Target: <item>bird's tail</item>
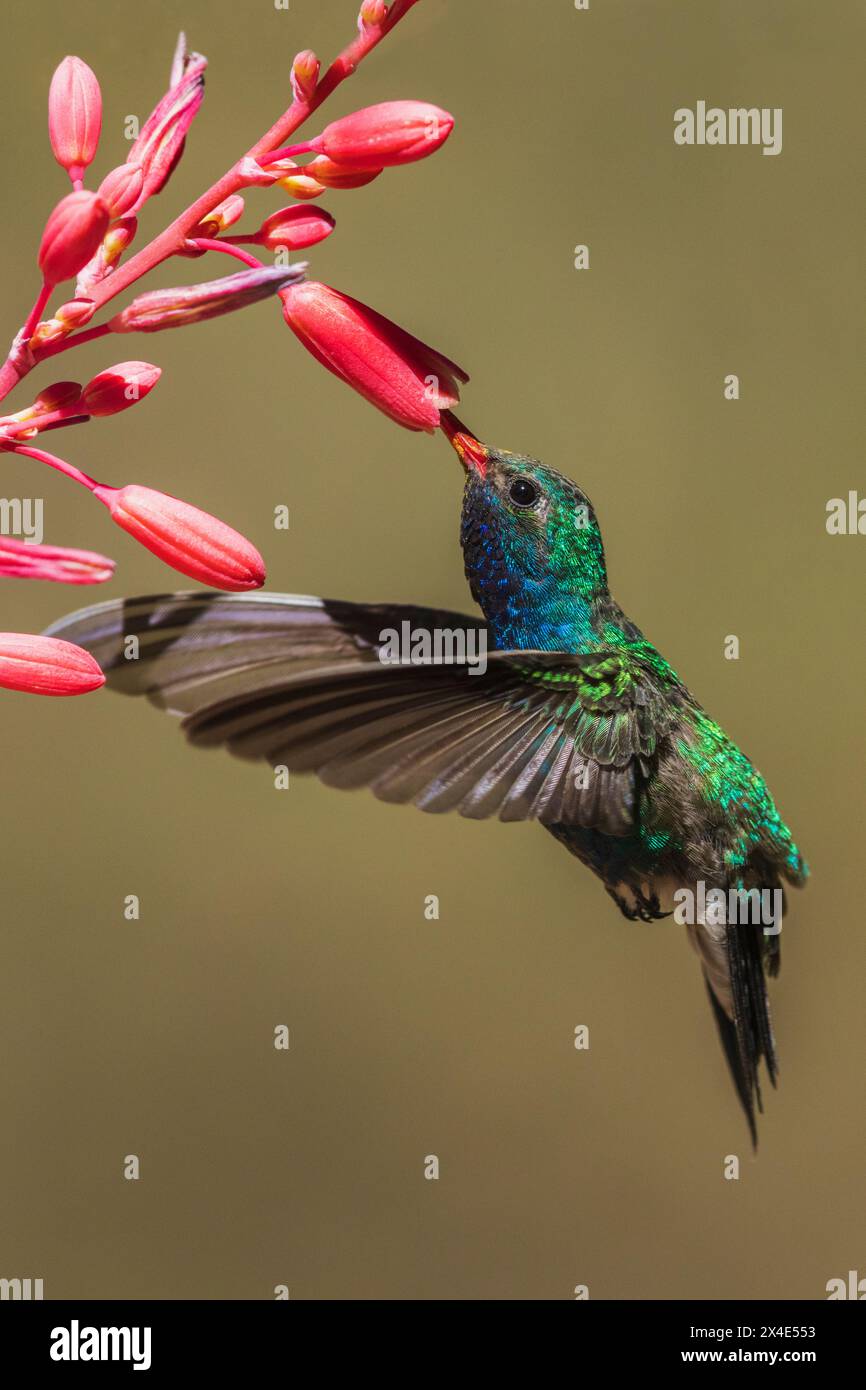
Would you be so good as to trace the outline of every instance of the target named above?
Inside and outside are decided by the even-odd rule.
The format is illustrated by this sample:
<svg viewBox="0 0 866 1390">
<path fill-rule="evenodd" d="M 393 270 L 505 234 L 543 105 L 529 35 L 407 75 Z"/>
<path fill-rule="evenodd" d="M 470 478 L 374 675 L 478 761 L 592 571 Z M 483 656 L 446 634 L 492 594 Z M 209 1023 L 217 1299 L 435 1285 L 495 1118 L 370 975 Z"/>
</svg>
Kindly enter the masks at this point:
<svg viewBox="0 0 866 1390">
<path fill-rule="evenodd" d="M 762 1111 L 759 1071 L 760 1061 L 764 1060 L 771 1084 L 775 1086 L 778 1073 L 778 1063 L 771 1020 L 766 975 L 777 973 L 779 962 L 778 937 L 771 937 L 769 947 L 760 925 L 743 923 L 729 925 L 717 931 L 704 926 L 689 926 L 689 935 L 700 956 L 712 1009 L 731 1076 L 748 1123 L 753 1145 L 757 1147 L 756 1111 Z"/>
</svg>

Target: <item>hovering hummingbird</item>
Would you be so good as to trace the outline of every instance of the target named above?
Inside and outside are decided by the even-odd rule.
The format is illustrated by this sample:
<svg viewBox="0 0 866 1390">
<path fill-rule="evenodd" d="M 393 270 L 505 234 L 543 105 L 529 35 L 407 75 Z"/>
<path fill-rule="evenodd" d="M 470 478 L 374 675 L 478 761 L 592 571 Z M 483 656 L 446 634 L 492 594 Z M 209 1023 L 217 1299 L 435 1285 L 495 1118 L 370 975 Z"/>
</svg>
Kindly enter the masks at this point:
<svg viewBox="0 0 866 1390">
<path fill-rule="evenodd" d="M 315 772 L 327 786 L 370 789 L 384 801 L 413 804 L 423 810 L 510 821 L 537 820 L 598 876 L 626 918 L 651 921 L 667 915 L 678 889 L 732 898 L 804 883 L 808 870 L 759 773 L 696 701 L 673 669 L 618 606 L 609 591 L 601 532 L 591 502 L 574 482 L 531 457 L 485 446 L 448 411 L 441 423 L 466 472 L 460 537 L 469 587 L 486 621 L 445 611 L 397 605 L 361 604 L 273 594 L 184 593 L 109 602 L 74 613 L 48 630 L 93 652 L 114 689 L 142 695 L 181 718 L 188 740 L 300 772 Z M 761 918 L 722 920 L 705 910 L 686 929 L 698 955 L 730 1073 L 756 1143 L 755 1104 L 762 1108 L 758 1074 L 761 1058 L 774 1085 L 778 1068 L 765 979 L 780 967 L 779 924 L 766 931 Z M 489 647 L 483 670 L 454 654 L 395 664 L 383 661 L 385 637 L 407 624 L 412 632 L 468 633 Z"/>
</svg>

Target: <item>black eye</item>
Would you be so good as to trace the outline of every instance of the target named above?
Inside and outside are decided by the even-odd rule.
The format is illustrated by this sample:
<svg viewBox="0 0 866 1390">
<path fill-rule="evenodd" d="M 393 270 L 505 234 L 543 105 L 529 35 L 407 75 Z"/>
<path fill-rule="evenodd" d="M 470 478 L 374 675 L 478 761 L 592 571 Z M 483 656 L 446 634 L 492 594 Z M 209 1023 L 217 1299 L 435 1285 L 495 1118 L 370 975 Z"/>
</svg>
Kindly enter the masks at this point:
<svg viewBox="0 0 866 1390">
<path fill-rule="evenodd" d="M 525 477 L 517 477 L 509 484 L 508 493 L 510 501 L 515 505 L 522 508 L 532 507 L 538 500 L 540 493 L 538 486 L 532 481 Z"/>
</svg>

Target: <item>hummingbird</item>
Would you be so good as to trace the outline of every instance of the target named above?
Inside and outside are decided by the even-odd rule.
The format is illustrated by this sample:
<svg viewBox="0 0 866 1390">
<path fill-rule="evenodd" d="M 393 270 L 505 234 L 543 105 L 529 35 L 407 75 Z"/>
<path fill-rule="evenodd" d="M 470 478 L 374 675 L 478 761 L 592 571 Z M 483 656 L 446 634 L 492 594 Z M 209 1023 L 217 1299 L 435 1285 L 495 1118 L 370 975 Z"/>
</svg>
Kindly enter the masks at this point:
<svg viewBox="0 0 866 1390">
<path fill-rule="evenodd" d="M 679 915 L 698 958 L 730 1075 L 755 1145 L 761 1062 L 775 1087 L 778 1065 L 766 984 L 780 963 L 779 925 L 717 909 L 804 882 L 809 871 L 759 772 L 697 701 L 668 662 L 625 614 L 610 593 L 601 530 L 591 501 L 576 483 L 533 457 L 486 445 L 448 410 L 441 424 L 465 471 L 460 537 L 468 585 L 484 618 L 400 604 L 363 604 L 281 594 L 189 592 L 111 601 L 71 614 L 47 631 L 90 650 L 105 670 L 109 688 L 145 696 L 179 718 L 192 745 L 217 747 L 346 789 L 366 787 L 384 801 L 506 822 L 537 821 L 598 878 L 625 918 L 649 923 L 667 916 L 685 893 L 718 910 Z M 458 650 L 396 662 L 384 659 L 386 635 L 399 631 L 464 634 L 488 650 L 483 670 Z"/>
</svg>

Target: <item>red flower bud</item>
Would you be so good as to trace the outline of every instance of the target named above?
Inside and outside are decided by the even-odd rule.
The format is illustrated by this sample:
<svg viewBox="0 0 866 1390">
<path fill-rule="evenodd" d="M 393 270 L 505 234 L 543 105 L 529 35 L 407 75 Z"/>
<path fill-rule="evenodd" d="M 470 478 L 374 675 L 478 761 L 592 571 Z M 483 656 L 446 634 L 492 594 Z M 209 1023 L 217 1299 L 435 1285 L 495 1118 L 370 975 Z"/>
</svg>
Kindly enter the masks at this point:
<svg viewBox="0 0 866 1390">
<path fill-rule="evenodd" d="M 131 485 L 118 489 L 98 484 L 93 492 L 108 508 L 113 520 L 154 554 L 178 571 L 207 585 L 229 591 L 239 591 L 262 587 L 265 577 L 264 561 L 250 542 L 220 520 L 185 502 L 147 487 Z"/>
<path fill-rule="evenodd" d="M 128 215 L 112 223 L 95 254 L 79 274 L 76 284 L 76 296 L 85 296 L 111 273 L 123 253 L 132 242 L 137 232 L 137 218 Z M 95 308 L 91 306 L 91 318 Z M 57 316 L 62 317 L 58 309 Z"/>
<path fill-rule="evenodd" d="M 118 333 L 136 331 L 153 332 L 206 320 L 244 307 L 274 293 L 283 286 L 303 278 L 305 266 L 301 263 L 290 267 L 264 267 L 246 270 L 220 279 L 191 286 L 147 292 L 139 296 L 109 322 L 110 331 Z"/>
<path fill-rule="evenodd" d="M 245 240 L 274 251 L 281 247 L 298 250 L 314 245 L 329 236 L 335 227 L 335 219 L 326 211 L 317 207 L 291 207 L 280 210 L 268 217 L 254 236 L 247 238 L 236 237 L 230 240 Z"/>
<path fill-rule="evenodd" d="M 0 633 L 0 687 L 44 695 L 65 696 L 87 693 L 101 687 L 105 681 L 103 673 L 90 653 L 68 642 L 58 639 L 18 633 Z"/>
<path fill-rule="evenodd" d="M 309 166 L 302 168 L 292 159 L 288 158 L 270 166 L 270 170 L 281 174 L 277 181 L 279 186 L 293 197 L 299 200 L 307 201 L 318 197 L 327 191 L 325 186 L 307 174 L 306 170 Z M 288 169 L 293 172 L 283 172 Z"/>
<path fill-rule="evenodd" d="M 398 101 L 383 103 L 362 109 L 329 125 L 313 144 L 313 148 L 341 165 L 367 170 L 398 165 L 424 158 L 435 152 L 445 141 L 453 128 L 454 120 L 450 114 L 431 104 L 414 101 Z"/>
<path fill-rule="evenodd" d="M 234 194 L 229 196 L 216 206 L 193 230 L 190 234 L 190 238 L 214 238 L 238 221 L 244 210 L 244 200 L 240 195 Z"/>
<path fill-rule="evenodd" d="M 187 54 L 185 48 L 177 54 L 173 75 L 180 75 L 149 116 L 130 151 L 128 162 L 143 165 L 144 185 L 135 208 L 161 190 L 182 155 L 186 135 L 202 102 L 204 93 L 204 74 L 208 61 L 199 54 Z"/>
<path fill-rule="evenodd" d="M 76 275 L 94 255 L 109 225 L 109 213 L 102 199 L 95 193 L 83 190 L 69 194 L 59 202 L 47 220 L 38 255 L 38 265 L 47 283 L 55 285 Z"/>
<path fill-rule="evenodd" d="M 99 186 L 98 193 L 107 207 L 112 219 L 123 216 L 137 201 L 141 193 L 144 181 L 144 172 L 140 164 L 128 163 L 111 170 Z"/>
<path fill-rule="evenodd" d="M 32 410 L 38 414 L 47 414 L 77 404 L 80 399 L 82 389 L 79 383 L 71 381 L 61 381 L 50 385 L 42 390 L 37 396 L 33 404 Z"/>
<path fill-rule="evenodd" d="M 380 168 L 364 170 L 358 169 L 350 169 L 345 166 L 336 164 L 326 156 L 318 156 L 307 164 L 304 168 L 305 173 L 315 179 L 327 189 L 351 189 L 364 186 L 376 179 L 384 171 Z"/>
<path fill-rule="evenodd" d="M 149 393 L 161 376 L 161 368 L 142 361 L 128 361 L 114 366 L 100 373 L 87 384 L 82 393 L 82 405 L 87 414 L 98 417 L 115 414 L 130 407 Z"/>
<path fill-rule="evenodd" d="M 48 105 L 49 136 L 55 159 L 69 174 L 73 180 L 79 180 L 94 158 L 101 130 L 102 106 L 99 84 L 91 68 L 78 57 L 67 56 L 55 70 L 50 86 Z"/>
<path fill-rule="evenodd" d="M 91 299 L 85 297 L 73 299 L 59 306 L 55 312 L 55 316 L 60 322 L 66 331 L 70 332 L 77 328 L 82 328 L 92 319 L 96 311 L 96 306 Z"/>
<path fill-rule="evenodd" d="M 459 401 L 459 383 L 467 382 L 468 376 L 460 367 L 372 309 L 322 283 L 305 282 L 281 291 L 286 323 L 317 360 L 401 426 L 414 430 L 433 431 L 440 424 L 440 411 Z"/>
<path fill-rule="evenodd" d="M 358 19 L 358 26 L 362 33 L 367 28 L 379 27 L 387 15 L 387 7 L 384 0 L 363 0 L 360 9 Z"/>
<path fill-rule="evenodd" d="M 91 584 L 104 582 L 112 578 L 115 568 L 114 561 L 95 552 L 42 545 L 0 537 L 0 576 L 23 578 L 75 584 Z"/>
<path fill-rule="evenodd" d="M 320 69 L 319 60 L 311 50 L 305 50 L 296 55 L 291 69 L 291 82 L 294 99 L 300 103 L 306 103 L 311 99 L 315 92 Z"/>
</svg>

